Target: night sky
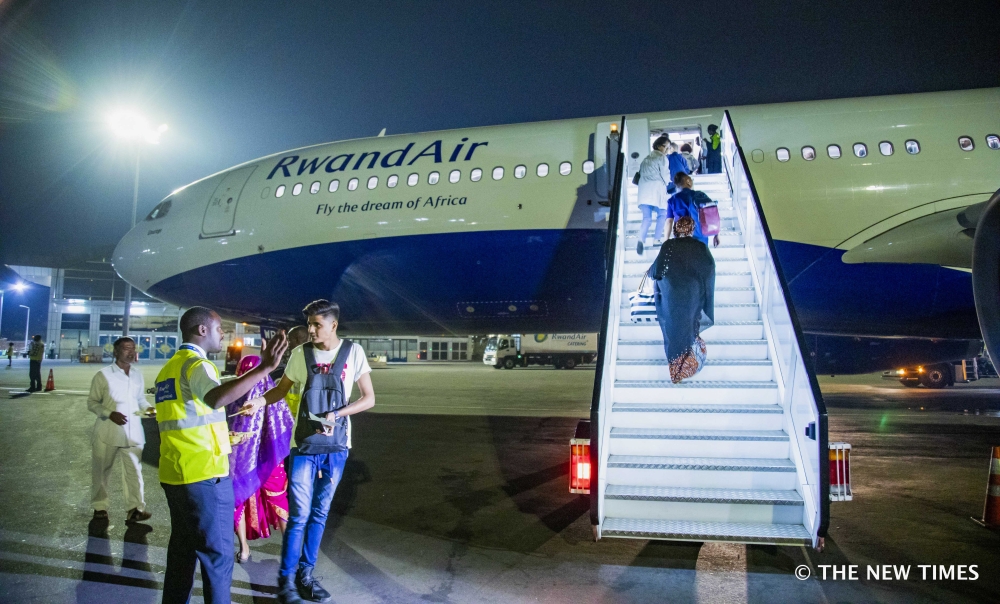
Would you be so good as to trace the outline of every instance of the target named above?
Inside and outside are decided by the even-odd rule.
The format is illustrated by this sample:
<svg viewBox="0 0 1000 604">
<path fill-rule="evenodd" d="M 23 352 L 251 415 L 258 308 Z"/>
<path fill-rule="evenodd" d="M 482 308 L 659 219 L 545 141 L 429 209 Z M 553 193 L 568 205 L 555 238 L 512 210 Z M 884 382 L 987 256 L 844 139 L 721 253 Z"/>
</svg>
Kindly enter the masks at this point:
<svg viewBox="0 0 1000 604">
<path fill-rule="evenodd" d="M 848 0 L 821 5 L 796 3 L 614 2 L 304 2 L 92 1 L 10 2 L 0 2 L 0 263 L 63 266 L 106 254 L 129 227 L 134 151 L 113 139 L 105 120 L 112 107 L 130 104 L 169 128 L 160 145 L 143 147 L 138 218 L 174 189 L 235 164 L 291 148 L 341 139 L 429 130 L 647 111 L 1000 86 L 1000 5 L 996 2 L 931 2 Z"/>
</svg>

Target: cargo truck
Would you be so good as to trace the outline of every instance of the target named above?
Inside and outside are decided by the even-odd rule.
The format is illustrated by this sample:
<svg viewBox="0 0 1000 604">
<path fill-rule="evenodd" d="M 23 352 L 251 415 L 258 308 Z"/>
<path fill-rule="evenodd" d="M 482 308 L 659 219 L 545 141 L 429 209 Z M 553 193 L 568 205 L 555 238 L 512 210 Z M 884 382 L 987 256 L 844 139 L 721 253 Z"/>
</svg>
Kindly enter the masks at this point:
<svg viewBox="0 0 1000 604">
<path fill-rule="evenodd" d="M 556 368 L 571 369 L 581 364 L 591 363 L 597 356 L 598 334 L 572 333 L 570 334 L 530 334 L 496 335 L 491 336 L 485 349 L 483 359 L 484 364 L 499 368 L 511 369 L 531 365 L 550 365 Z"/>
</svg>

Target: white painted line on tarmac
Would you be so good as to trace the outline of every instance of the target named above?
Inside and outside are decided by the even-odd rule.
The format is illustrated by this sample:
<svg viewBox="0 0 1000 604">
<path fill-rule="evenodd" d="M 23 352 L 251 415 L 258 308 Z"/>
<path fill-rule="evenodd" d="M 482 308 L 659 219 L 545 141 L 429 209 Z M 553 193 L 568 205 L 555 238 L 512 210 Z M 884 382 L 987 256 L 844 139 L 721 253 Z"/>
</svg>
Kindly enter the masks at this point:
<svg viewBox="0 0 1000 604">
<path fill-rule="evenodd" d="M 31 394 L 49 395 L 50 394 L 89 394 L 89 391 L 57 389 L 49 392 L 36 392 Z M 1 389 L 9 391 L 20 392 L 26 392 L 26 389 L 20 388 L 2 387 Z"/>
</svg>

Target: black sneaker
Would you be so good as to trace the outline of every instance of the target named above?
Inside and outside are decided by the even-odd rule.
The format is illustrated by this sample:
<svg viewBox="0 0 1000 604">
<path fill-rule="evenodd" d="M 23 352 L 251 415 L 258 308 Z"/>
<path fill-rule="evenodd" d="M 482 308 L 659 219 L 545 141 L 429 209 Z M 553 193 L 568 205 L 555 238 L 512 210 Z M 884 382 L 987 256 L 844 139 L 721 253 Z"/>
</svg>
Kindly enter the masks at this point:
<svg viewBox="0 0 1000 604">
<path fill-rule="evenodd" d="M 141 511 L 136 508 L 134 508 L 127 512 L 126 520 L 126 524 L 131 524 L 140 522 L 144 522 L 150 519 L 152 515 L 149 511 Z"/>
<path fill-rule="evenodd" d="M 639 240 L 641 241 L 638 241 L 636 251 L 637 249 L 637 254 L 641 256 L 644 252 L 644 248 L 643 241 Z"/>
<path fill-rule="evenodd" d="M 303 601 L 299 595 L 297 588 L 295 579 L 290 576 L 285 577 L 279 577 L 278 582 L 278 589 L 277 600 L 279 604 L 302 604 Z"/>
<path fill-rule="evenodd" d="M 332 601 L 332 595 L 322 587 L 317 578 L 312 577 L 312 568 L 300 568 L 297 573 L 296 578 L 296 583 L 298 587 L 298 592 L 302 599 L 313 602 L 326 603 Z"/>
</svg>

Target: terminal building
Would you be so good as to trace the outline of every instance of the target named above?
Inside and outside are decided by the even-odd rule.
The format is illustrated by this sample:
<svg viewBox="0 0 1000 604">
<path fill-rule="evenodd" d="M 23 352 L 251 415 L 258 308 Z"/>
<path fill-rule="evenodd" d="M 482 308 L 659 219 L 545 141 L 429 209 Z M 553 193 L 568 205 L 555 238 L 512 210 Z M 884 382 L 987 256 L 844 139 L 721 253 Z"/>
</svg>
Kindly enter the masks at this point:
<svg viewBox="0 0 1000 604">
<path fill-rule="evenodd" d="M 49 288 L 46 330 L 44 334 L 47 355 L 56 358 L 97 362 L 110 361 L 113 342 L 121 336 L 126 284 L 106 261 L 92 261 L 69 268 L 10 266 L 26 282 Z M 429 361 L 450 362 L 481 360 L 484 343 L 474 336 L 366 336 L 352 337 L 348 330 L 341 334 L 360 344 L 369 356 L 396 363 Z M 130 334 L 136 341 L 139 360 L 153 361 L 170 359 L 182 341 L 179 329 L 179 319 L 184 309 L 154 299 L 133 288 L 129 325 Z M 222 347 L 238 342 L 249 347 L 259 346 L 259 328 L 225 320 L 222 326 L 227 335 Z"/>
</svg>

